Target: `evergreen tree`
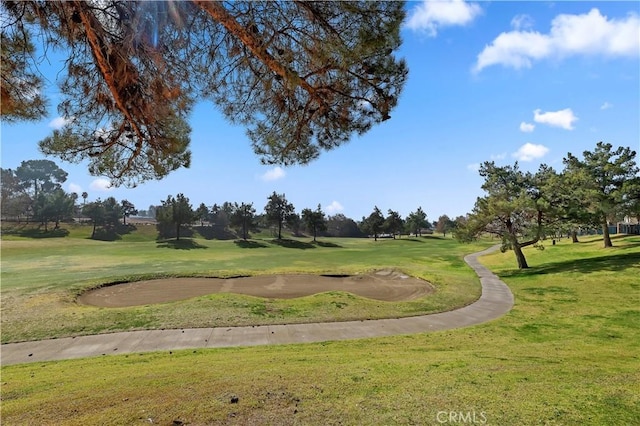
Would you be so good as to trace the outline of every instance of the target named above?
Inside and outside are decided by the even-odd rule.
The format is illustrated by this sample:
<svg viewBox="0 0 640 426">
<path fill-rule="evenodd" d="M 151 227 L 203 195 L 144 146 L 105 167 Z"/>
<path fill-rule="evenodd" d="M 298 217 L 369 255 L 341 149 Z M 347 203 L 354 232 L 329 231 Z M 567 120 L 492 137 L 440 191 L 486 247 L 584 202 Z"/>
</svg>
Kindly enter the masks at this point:
<svg viewBox="0 0 640 426">
<path fill-rule="evenodd" d="M 388 213 L 383 226 L 384 231 L 392 235 L 395 240 L 396 234 L 400 235 L 404 227 L 404 221 L 398 212 L 390 209 L 389 208 Z"/>
<path fill-rule="evenodd" d="M 295 214 L 294 207 L 291 203 L 288 202 L 284 194 L 278 194 L 274 191 L 272 195 L 268 197 L 268 202 L 264 209 L 266 214 L 267 223 L 271 225 L 277 225 L 277 238 L 282 240 L 282 229 L 283 225 L 286 221 L 290 220 L 291 216 Z"/>
<path fill-rule="evenodd" d="M 80 1 L 3 1 L 2 13 L 8 23 L 2 30 L 2 115 L 12 119 L 35 119 L 43 116 L 42 82 L 35 69 L 34 43 L 41 44 L 45 57 L 53 46 L 64 55 L 66 70 L 60 77 L 60 115 L 74 119 L 39 143 L 43 152 L 74 162 L 88 161 L 91 174 L 108 176 L 114 184 L 136 185 L 140 181 L 160 178 L 190 163 L 190 129 L 186 121 L 192 106 L 199 100 L 212 100 L 230 121 L 245 126 L 256 154 L 266 163 L 303 164 L 369 130 L 374 125 L 389 118 L 409 73 L 404 61 L 394 57 L 401 44 L 400 29 L 405 15 L 404 2 L 360 2 L 244 1 L 225 2 L 196 0 L 163 2 L 106 0 L 98 2 Z"/>
<path fill-rule="evenodd" d="M 377 206 L 375 206 L 373 212 L 366 218 L 363 217 L 361 224 L 361 228 L 364 233 L 369 235 L 373 235 L 375 241 L 376 241 L 383 228 L 384 223 L 385 219 L 380 210 Z"/>
<path fill-rule="evenodd" d="M 123 225 L 126 225 L 126 218 L 132 216 L 134 216 L 138 214 L 138 210 L 135 208 L 134 204 L 125 199 L 121 201 L 121 208 L 123 221 Z"/>
<path fill-rule="evenodd" d="M 583 210 L 587 210 L 593 214 L 602 228 L 604 247 L 613 247 L 609 231 L 609 221 L 613 220 L 623 212 L 632 188 L 631 182 L 636 179 L 639 169 L 635 161 L 636 152 L 627 147 L 619 147 L 614 150 L 612 145 L 608 143 L 598 142 L 594 151 L 584 151 L 582 160 L 569 153 L 564 159 L 565 167 L 565 173 L 571 177 L 577 185 L 575 189 L 583 204 Z"/>
<path fill-rule="evenodd" d="M 320 203 L 318 204 L 317 209 L 314 211 L 308 208 L 303 209 L 301 215 L 303 221 L 307 229 L 311 231 L 313 235 L 313 240 L 315 243 L 317 236 L 318 232 L 324 232 L 327 228 L 327 223 L 324 212 L 322 211 Z"/>
<path fill-rule="evenodd" d="M 156 219 L 158 223 L 158 227 L 161 235 L 168 236 L 168 227 L 172 226 L 175 232 L 176 240 L 180 240 L 181 227 L 192 223 L 195 219 L 193 210 L 188 198 L 181 193 L 174 198 L 170 194 L 167 198 L 156 210 Z"/>
<path fill-rule="evenodd" d="M 422 209 L 421 207 L 418 207 L 416 211 L 409 214 L 405 221 L 405 225 L 409 233 L 413 233 L 416 237 L 422 235 L 422 229 L 427 228 L 429 224 L 426 213 Z"/>
<path fill-rule="evenodd" d="M 460 240 L 468 242 L 484 232 L 499 235 L 502 239 L 502 251 L 513 250 L 520 269 L 529 268 L 522 248 L 535 244 L 543 237 L 547 224 L 556 217 L 554 213 L 550 208 L 548 188 L 545 184 L 555 172 L 545 164 L 541 165 L 538 172 L 534 175 L 530 173 L 523 173 L 516 162 L 514 166 L 496 166 L 494 162 L 485 162 L 480 168 L 480 175 L 486 179 L 482 187 L 487 195 L 477 199 L 472 213 L 467 216 L 465 225 L 456 227 L 456 237 Z"/>
<path fill-rule="evenodd" d="M 244 203 L 239 204 L 235 203 L 233 212 L 230 219 L 231 224 L 239 230 L 244 240 L 248 240 L 249 231 L 255 228 L 254 222 L 255 214 L 255 210 L 252 203 Z"/>
</svg>

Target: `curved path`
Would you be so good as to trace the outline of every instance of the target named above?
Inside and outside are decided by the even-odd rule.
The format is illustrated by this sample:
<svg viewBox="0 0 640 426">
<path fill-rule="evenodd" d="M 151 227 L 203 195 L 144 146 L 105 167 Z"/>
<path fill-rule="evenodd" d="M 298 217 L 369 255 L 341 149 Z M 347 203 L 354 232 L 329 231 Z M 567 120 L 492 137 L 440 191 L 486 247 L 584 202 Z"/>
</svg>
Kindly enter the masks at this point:
<svg viewBox="0 0 640 426">
<path fill-rule="evenodd" d="M 495 246 L 483 251 L 465 256 L 464 260 L 479 276 L 482 288 L 482 296 L 475 302 L 462 308 L 451 311 L 421 316 L 393 319 L 339 322 L 235 327 L 134 331 L 17 343 L 1 345 L 1 365 L 79 358 L 104 355 L 197 348 L 210 348 L 319 342 L 430 332 L 464 327 L 483 323 L 500 317 L 510 311 L 514 303 L 513 295 L 505 283 L 478 262 L 477 257 L 496 251 L 499 246 Z"/>
</svg>

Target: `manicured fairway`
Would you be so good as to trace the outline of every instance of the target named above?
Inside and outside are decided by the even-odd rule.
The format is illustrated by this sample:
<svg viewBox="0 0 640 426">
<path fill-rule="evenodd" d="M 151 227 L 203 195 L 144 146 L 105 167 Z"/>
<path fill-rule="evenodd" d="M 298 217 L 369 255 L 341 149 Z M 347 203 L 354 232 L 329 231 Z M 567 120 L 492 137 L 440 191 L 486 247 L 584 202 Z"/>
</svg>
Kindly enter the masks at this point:
<svg viewBox="0 0 640 426">
<path fill-rule="evenodd" d="M 600 240 L 586 239 L 576 246 L 564 241 L 543 251 L 526 250 L 531 270 L 515 271 L 512 252 L 487 256 L 483 262 L 502 277 L 515 294 L 516 304 L 511 313 L 493 322 L 461 330 L 397 337 L 316 344 L 212 350 L 182 351 L 12 366 L 2 368 L 2 419 L 10 424 L 169 424 L 177 420 L 186 424 L 446 424 L 451 418 L 473 420 L 478 424 L 512 425 L 519 424 L 621 425 L 640 424 L 640 335 L 640 237 L 615 238 L 613 249 L 602 249 Z M 442 274 L 457 269 L 442 267 Z"/>
<path fill-rule="evenodd" d="M 493 243 L 487 241 L 468 246 L 459 244 L 449 238 L 403 238 L 398 240 L 328 239 L 312 245 L 309 239 L 233 241 L 192 240 L 163 242 L 153 240 L 104 242 L 88 240 L 72 234 L 72 238 L 29 239 L 17 238 L 2 241 L 2 343 L 10 342 L 140 329 L 181 328 L 330 321 L 401 317 L 441 311 L 467 305 L 479 297 L 480 288 L 478 278 L 463 262 L 463 255 L 484 248 Z M 245 295 L 215 293 L 173 302 L 107 309 L 77 304 L 76 297 L 87 289 L 110 283 L 168 277 L 220 277 L 269 274 L 360 274 L 383 269 L 396 270 L 430 282 L 436 291 L 429 295 L 405 302 L 385 302 L 338 291 L 330 291 L 294 299 L 267 299 Z"/>
</svg>

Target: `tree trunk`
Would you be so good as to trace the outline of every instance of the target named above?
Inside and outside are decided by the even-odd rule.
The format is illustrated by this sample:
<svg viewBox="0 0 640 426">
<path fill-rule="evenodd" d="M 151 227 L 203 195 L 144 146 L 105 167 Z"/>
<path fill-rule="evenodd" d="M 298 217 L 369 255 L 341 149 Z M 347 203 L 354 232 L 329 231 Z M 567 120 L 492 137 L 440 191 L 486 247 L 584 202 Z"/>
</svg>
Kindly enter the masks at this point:
<svg viewBox="0 0 640 426">
<path fill-rule="evenodd" d="M 609 231 L 607 220 L 605 219 L 602 224 L 604 247 L 607 248 L 613 247 L 610 236 Z"/>
<path fill-rule="evenodd" d="M 178 241 L 180 238 L 180 225 L 178 222 L 176 225 L 176 240 Z"/>
<path fill-rule="evenodd" d="M 514 231 L 513 226 L 510 219 L 507 219 L 505 224 L 508 232 L 508 236 L 507 237 L 511 244 L 513 250 L 516 257 L 519 269 L 527 269 L 528 265 L 525 257 L 522 250 L 523 246 L 534 244 L 537 240 L 537 239 L 529 241 L 523 244 L 520 244 Z"/>
<path fill-rule="evenodd" d="M 278 237 L 279 241 L 281 239 L 281 235 L 282 223 L 283 222 L 279 221 L 278 226 Z"/>
<path fill-rule="evenodd" d="M 571 233 L 572 243 L 578 243 L 579 241 L 577 236 L 577 232 L 576 230 L 572 230 Z"/>
<path fill-rule="evenodd" d="M 516 256 L 517 261 L 519 270 L 520 269 L 525 269 L 529 268 L 527 262 L 520 245 L 517 241 L 513 242 L 512 241 L 513 250 Z"/>
<path fill-rule="evenodd" d="M 95 235 L 96 227 L 96 223 L 94 220 L 93 225 L 92 233 L 91 238 L 92 239 L 94 239 Z"/>
</svg>

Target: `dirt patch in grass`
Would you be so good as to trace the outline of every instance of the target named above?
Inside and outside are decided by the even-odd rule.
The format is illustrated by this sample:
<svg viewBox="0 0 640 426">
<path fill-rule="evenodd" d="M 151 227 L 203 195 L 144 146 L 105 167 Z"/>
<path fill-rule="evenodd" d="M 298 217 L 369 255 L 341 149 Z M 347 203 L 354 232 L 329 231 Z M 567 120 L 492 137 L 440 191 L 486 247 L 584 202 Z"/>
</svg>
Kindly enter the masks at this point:
<svg viewBox="0 0 640 426">
<path fill-rule="evenodd" d="M 433 292 L 433 286 L 426 281 L 391 270 L 383 270 L 372 273 L 360 275 L 305 275 L 301 274 L 279 275 L 270 275 L 230 278 L 179 278 L 148 280 L 107 286 L 87 292 L 78 297 L 78 301 L 83 304 L 101 307 L 127 307 L 168 302 L 223 292 L 241 294 L 272 299 L 287 299 L 307 296 L 319 293 L 333 291 L 344 291 L 368 298 L 385 301 L 403 301 L 417 299 Z"/>
</svg>

